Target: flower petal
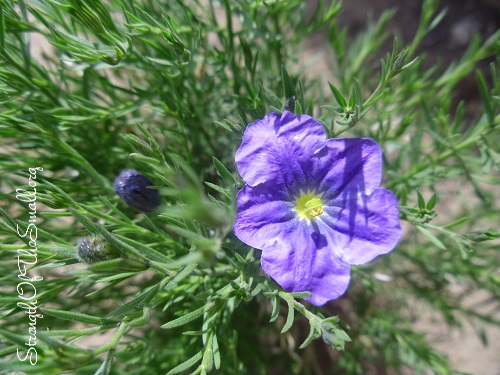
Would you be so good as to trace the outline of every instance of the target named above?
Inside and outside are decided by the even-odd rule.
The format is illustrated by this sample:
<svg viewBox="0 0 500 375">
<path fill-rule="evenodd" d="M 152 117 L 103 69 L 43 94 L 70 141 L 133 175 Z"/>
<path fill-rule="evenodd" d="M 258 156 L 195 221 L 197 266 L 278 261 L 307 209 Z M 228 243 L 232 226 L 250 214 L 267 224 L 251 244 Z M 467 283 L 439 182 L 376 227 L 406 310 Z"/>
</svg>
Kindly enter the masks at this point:
<svg viewBox="0 0 500 375">
<path fill-rule="evenodd" d="M 315 305 L 322 305 L 331 300 L 339 297 L 346 291 L 350 278 L 350 268 L 348 263 L 334 255 L 324 237 L 313 230 L 311 226 L 305 221 L 301 221 L 299 226 L 285 236 L 276 237 L 272 246 L 263 250 L 261 261 L 264 271 L 283 287 L 287 292 L 301 292 L 308 291 L 312 293 L 311 297 L 306 300 Z"/>
<path fill-rule="evenodd" d="M 322 124 L 310 116 L 304 114 L 300 115 L 296 115 L 288 111 L 284 111 L 280 119 L 280 125 L 276 135 L 283 138 L 292 139 L 296 142 L 301 144 L 305 147 L 315 151 L 318 145 L 322 145 L 326 140 L 326 133 Z"/>
<path fill-rule="evenodd" d="M 379 145 L 371 139 L 367 138 L 353 138 L 349 139 L 329 139 L 326 143 L 325 147 L 316 151 L 311 159 L 308 163 L 309 173 L 319 186 L 318 192 L 322 192 L 326 194 L 325 198 L 331 198 L 340 194 L 356 195 L 360 194 L 369 194 L 380 185 L 382 174 L 382 154 Z"/>
<path fill-rule="evenodd" d="M 336 253 L 350 264 L 365 264 L 379 255 L 390 252 L 396 245 L 401 236 L 401 229 L 399 219 L 399 212 L 397 208 L 398 201 L 392 192 L 379 187 L 368 196 L 344 196 L 341 201 L 335 202 L 339 205 L 335 207 L 330 206 L 325 208 L 325 213 L 318 222 L 318 226 L 327 237 L 329 243 L 335 244 L 335 248 L 342 253 Z"/>
<path fill-rule="evenodd" d="M 280 118 L 276 113 L 268 114 L 264 119 L 256 121 L 248 126 L 243 136 L 242 143 L 236 154 L 235 158 L 239 173 L 248 185 L 255 186 L 266 181 L 275 181 L 290 188 L 298 181 L 305 181 L 305 174 L 299 162 L 309 160 L 314 151 L 323 146 L 326 140 L 326 136 L 323 126 L 318 122 L 309 116 L 305 115 L 296 116 L 285 110 Z"/>
<path fill-rule="evenodd" d="M 296 229 L 294 222 L 298 220 L 293 210 L 293 203 L 286 200 L 284 192 L 276 188 L 271 184 L 262 184 L 255 187 L 245 185 L 242 190 L 238 193 L 237 198 L 238 211 L 233 229 L 236 236 L 243 242 L 252 247 L 262 250 L 272 245 L 278 237 L 287 236 Z"/>
</svg>

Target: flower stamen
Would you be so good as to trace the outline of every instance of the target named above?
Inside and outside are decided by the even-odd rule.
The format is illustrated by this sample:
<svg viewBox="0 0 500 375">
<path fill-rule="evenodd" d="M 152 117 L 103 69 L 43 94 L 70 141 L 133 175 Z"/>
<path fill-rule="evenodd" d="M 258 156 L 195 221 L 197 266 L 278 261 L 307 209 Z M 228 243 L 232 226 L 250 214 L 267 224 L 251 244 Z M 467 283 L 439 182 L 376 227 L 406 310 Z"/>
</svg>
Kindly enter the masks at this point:
<svg viewBox="0 0 500 375">
<path fill-rule="evenodd" d="M 310 219 L 317 217 L 323 213 L 323 203 L 321 199 L 321 194 L 316 194 L 315 191 L 308 191 L 306 192 L 301 192 L 299 197 L 295 201 L 295 207 L 298 214 L 301 218 Z"/>
<path fill-rule="evenodd" d="M 323 208 L 322 201 L 318 198 L 313 198 L 307 202 L 305 206 L 306 208 L 306 213 L 308 213 L 311 217 L 315 217 L 323 213 Z"/>
</svg>

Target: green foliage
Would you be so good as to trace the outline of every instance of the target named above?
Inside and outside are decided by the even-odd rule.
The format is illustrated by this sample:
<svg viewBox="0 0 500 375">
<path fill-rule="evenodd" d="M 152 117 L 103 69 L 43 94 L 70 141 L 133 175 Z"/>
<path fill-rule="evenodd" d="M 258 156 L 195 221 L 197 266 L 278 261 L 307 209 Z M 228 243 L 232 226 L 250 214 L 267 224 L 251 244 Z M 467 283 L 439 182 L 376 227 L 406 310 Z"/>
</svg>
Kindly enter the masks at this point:
<svg viewBox="0 0 500 375">
<path fill-rule="evenodd" d="M 182 373 L 261 374 L 276 373 L 299 374 L 362 373 L 410 370 L 440 374 L 456 373 L 413 326 L 412 304 L 422 303 L 440 313 L 452 327 L 464 318 L 472 322 L 499 325 L 498 318 L 466 307 L 462 299 L 472 290 L 485 290 L 497 306 L 500 296 L 498 241 L 498 193 L 500 158 L 498 143 L 500 116 L 500 31 L 485 41 L 475 37 L 462 59 L 446 67 L 428 69 L 416 52 L 426 34 L 446 15 L 436 14 L 437 0 L 424 0 L 420 25 L 412 42 L 404 49 L 396 37 L 391 52 L 379 61 L 381 47 L 390 37 L 386 27 L 394 12 L 388 11 L 353 40 L 338 25 L 340 3 L 322 1 L 308 14 L 306 1 L 236 1 L 62 0 L 0 1 L 0 154 L 2 201 L 0 224 L 0 317 L 0 371 L 33 374 L 177 374 Z M 353 281 L 347 296 L 321 309 L 299 301 L 308 294 L 283 292 L 261 270 L 259 252 L 245 246 L 232 235 L 236 191 L 243 183 L 235 170 L 234 155 L 246 125 L 269 112 L 286 110 L 313 115 L 324 123 L 329 136 L 358 136 L 375 138 L 384 149 L 384 185 L 397 193 L 406 233 L 397 249 L 382 259 L 353 270 Z M 150 178 L 162 196 L 161 207 L 151 214 L 138 213 L 121 202 L 112 187 L 114 178 L 125 168 L 134 168 Z M 304 39 L 317 32 L 325 33 L 332 56 L 330 94 L 322 91 L 326 80 L 299 64 Z M 116 257 L 88 265 L 77 262 L 77 239 L 91 235 L 116 250 Z M 467 114 L 464 103 L 454 103 L 454 89 L 469 75 L 475 75 L 482 108 Z M 37 364 L 18 360 L 27 354 L 29 333 L 36 335 Z M 24 293 L 37 293 L 31 304 L 20 305 L 19 286 L 28 276 L 33 287 L 24 284 Z M 335 360 L 318 369 L 317 362 L 326 349 Z M 478 70 L 479 61 L 491 59 L 490 72 Z M 464 291 L 454 296 L 449 288 L 459 283 Z M 373 276 L 382 272 L 391 282 L 382 283 Z M 36 202 L 25 195 L 36 189 Z"/>
</svg>

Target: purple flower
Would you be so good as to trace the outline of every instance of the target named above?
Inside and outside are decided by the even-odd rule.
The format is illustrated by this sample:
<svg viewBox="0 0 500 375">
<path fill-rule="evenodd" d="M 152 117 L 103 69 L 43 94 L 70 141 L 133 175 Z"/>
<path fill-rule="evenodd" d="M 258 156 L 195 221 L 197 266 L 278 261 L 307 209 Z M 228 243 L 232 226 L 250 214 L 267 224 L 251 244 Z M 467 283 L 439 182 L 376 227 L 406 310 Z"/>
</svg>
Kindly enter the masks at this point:
<svg viewBox="0 0 500 375">
<path fill-rule="evenodd" d="M 338 139 L 327 139 L 323 126 L 317 121 L 306 115 L 297 116 L 286 111 L 281 115 L 272 113 L 248 126 L 243 136 L 242 143 L 236 154 L 236 162 L 239 172 L 246 184 L 237 196 L 238 211 L 233 231 L 240 240 L 252 247 L 262 250 L 261 263 L 264 270 L 288 292 L 311 292 L 312 296 L 306 300 L 315 305 L 321 305 L 342 295 L 347 289 L 350 278 L 350 265 L 362 264 L 391 251 L 397 243 L 401 235 L 396 197 L 389 191 L 379 187 L 382 175 L 382 161 L 381 150 L 376 142 L 368 138 Z"/>
<path fill-rule="evenodd" d="M 152 211 L 159 206 L 161 200 L 158 190 L 151 189 L 147 188 L 154 185 L 148 178 L 136 171 L 131 169 L 123 170 L 114 181 L 114 188 L 116 192 L 125 203 L 130 206 L 141 211 L 148 212 Z"/>
</svg>

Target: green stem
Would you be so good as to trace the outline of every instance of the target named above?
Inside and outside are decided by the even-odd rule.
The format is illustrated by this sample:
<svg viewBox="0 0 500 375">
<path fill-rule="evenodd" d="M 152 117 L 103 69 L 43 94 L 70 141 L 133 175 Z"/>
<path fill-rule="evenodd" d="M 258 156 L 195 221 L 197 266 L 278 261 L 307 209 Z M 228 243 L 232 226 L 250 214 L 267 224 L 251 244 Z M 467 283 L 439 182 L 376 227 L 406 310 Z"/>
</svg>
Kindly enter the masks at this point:
<svg viewBox="0 0 500 375">
<path fill-rule="evenodd" d="M 108 343 L 94 350 L 94 353 L 97 355 L 116 348 L 121 339 L 125 334 L 127 330 L 128 326 L 128 324 L 124 322 L 122 322 L 119 327 L 113 339 Z"/>
<path fill-rule="evenodd" d="M 320 326 L 322 321 L 318 316 L 317 316 L 304 307 L 305 306 L 300 303 L 292 296 L 288 293 L 281 291 L 280 290 L 279 295 L 279 296 L 286 301 L 293 306 L 293 308 L 299 312 L 310 321 L 316 321 Z"/>
</svg>

